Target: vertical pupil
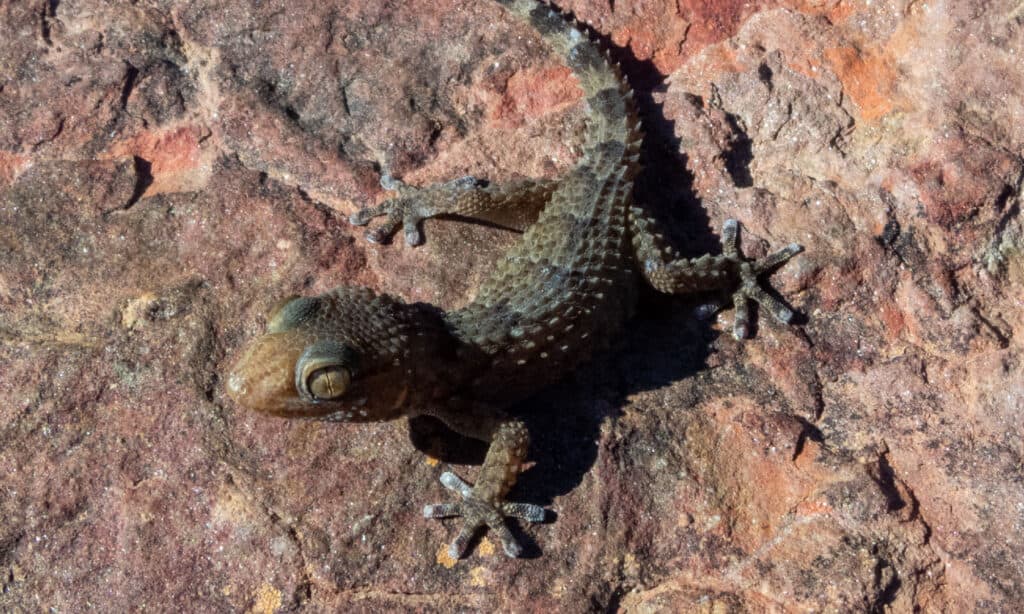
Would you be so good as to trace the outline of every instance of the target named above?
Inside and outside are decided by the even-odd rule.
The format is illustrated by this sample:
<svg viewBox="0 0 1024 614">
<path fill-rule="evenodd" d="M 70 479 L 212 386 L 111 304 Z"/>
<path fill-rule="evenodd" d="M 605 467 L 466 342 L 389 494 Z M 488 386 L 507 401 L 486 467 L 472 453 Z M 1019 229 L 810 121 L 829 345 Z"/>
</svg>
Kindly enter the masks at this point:
<svg viewBox="0 0 1024 614">
<path fill-rule="evenodd" d="M 309 384 L 309 388 L 314 397 L 321 399 L 330 399 L 335 398 L 344 394 L 348 381 L 347 372 L 342 369 L 334 367 L 315 372 L 311 377 Z"/>
</svg>

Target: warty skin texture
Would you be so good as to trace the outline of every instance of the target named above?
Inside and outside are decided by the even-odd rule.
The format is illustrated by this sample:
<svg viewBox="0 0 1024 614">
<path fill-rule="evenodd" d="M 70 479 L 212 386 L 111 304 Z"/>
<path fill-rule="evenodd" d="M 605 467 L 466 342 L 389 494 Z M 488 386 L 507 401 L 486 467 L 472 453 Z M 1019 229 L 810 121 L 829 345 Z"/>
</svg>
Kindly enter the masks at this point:
<svg viewBox="0 0 1024 614">
<path fill-rule="evenodd" d="M 389 420 L 404 416 L 432 415 L 460 434 L 490 442 L 486 458 L 473 487 L 447 471 L 440 481 L 461 496 L 458 503 L 426 505 L 425 517 L 463 517 L 463 527 L 448 550 L 453 559 L 463 556 L 473 535 L 485 526 L 495 533 L 509 557 L 523 552 L 504 522 L 507 515 L 537 523 L 546 516 L 542 507 L 505 501 L 526 456 L 529 439 L 526 425 L 503 410 L 563 376 L 618 334 L 632 312 L 641 279 L 663 293 L 681 293 L 731 287 L 737 311 L 734 333 L 740 338 L 747 333 L 747 300 L 755 300 L 782 322 L 789 322 L 792 312 L 760 288 L 757 278 L 801 250 L 795 244 L 754 263 L 743 258 L 737 247 L 738 224 L 729 220 L 723 230 L 723 254 L 684 260 L 663 244 L 652 219 L 631 200 L 642 135 L 631 91 L 601 51 L 571 21 L 535 0 L 500 0 L 512 14 L 529 22 L 565 60 L 578 79 L 590 110 L 584 154 L 576 168 L 558 180 L 524 180 L 498 185 L 484 185 L 472 176 L 424 188 L 410 187 L 385 175 L 381 183 L 397 195 L 380 206 L 356 213 L 350 221 L 361 226 L 380 216 L 385 220 L 366 235 L 372 241 L 385 241 L 401 226 L 408 244 L 420 243 L 419 222 L 440 214 L 456 214 L 525 231 L 520 241 L 501 258 L 470 304 L 449 313 L 424 303 L 411 304 L 361 288 L 343 287 L 317 297 L 288 298 L 269 315 L 267 332 L 244 350 L 227 379 L 227 391 L 240 405 L 273 415 L 343 421 Z"/>
</svg>

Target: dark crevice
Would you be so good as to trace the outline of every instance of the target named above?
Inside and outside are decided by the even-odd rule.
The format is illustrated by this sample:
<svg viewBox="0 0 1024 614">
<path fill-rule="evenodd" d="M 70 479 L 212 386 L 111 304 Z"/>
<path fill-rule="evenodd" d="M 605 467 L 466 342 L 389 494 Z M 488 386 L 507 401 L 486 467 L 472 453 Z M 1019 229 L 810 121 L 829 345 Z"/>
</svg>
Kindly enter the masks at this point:
<svg viewBox="0 0 1024 614">
<path fill-rule="evenodd" d="M 621 604 L 624 597 L 628 594 L 629 590 L 627 586 L 621 584 L 613 587 L 609 596 L 607 604 L 594 603 L 594 611 L 599 611 L 611 613 L 622 611 Z"/>
<path fill-rule="evenodd" d="M 1004 185 L 1000 193 L 996 198 L 994 202 L 997 211 L 1002 211 L 1011 197 L 1015 194 L 1015 190 L 1013 186 L 1009 185 Z"/>
<path fill-rule="evenodd" d="M 824 436 L 820 429 L 802 417 L 793 416 L 803 427 L 794 446 L 794 452 L 791 460 L 796 460 L 803 452 L 807 441 L 810 440 L 823 445 L 824 443 Z"/>
<path fill-rule="evenodd" d="M 877 466 L 877 473 L 871 476 L 887 499 L 887 512 L 895 512 L 901 510 L 911 504 L 911 517 L 916 516 L 916 501 L 905 501 L 896 483 L 897 479 L 893 468 L 889 462 L 887 454 L 882 454 L 879 458 Z"/>
<path fill-rule="evenodd" d="M 1005 185 L 999 196 L 995 201 L 996 209 L 1003 212 L 995 227 L 993 234 L 998 237 L 1006 228 L 1011 221 L 1020 215 L 1020 199 L 1014 200 L 1013 204 L 1007 207 L 1007 204 L 1013 197 L 1018 195 L 1020 187 Z"/>
<path fill-rule="evenodd" d="M 51 35 L 50 19 L 53 17 L 51 7 L 52 3 L 48 2 L 41 7 L 40 12 L 40 30 L 42 39 L 47 46 L 53 46 Z"/>
<path fill-rule="evenodd" d="M 42 138 L 39 140 L 32 143 L 31 148 L 33 153 L 46 144 L 54 141 L 62 134 L 66 124 L 66 119 L 63 115 L 57 116 L 56 126 L 51 134 Z"/>
<path fill-rule="evenodd" d="M 874 573 L 876 584 L 880 586 L 880 590 L 877 599 L 870 611 L 881 613 L 889 611 L 892 604 L 897 598 L 899 591 L 902 586 L 902 582 L 895 567 L 882 557 L 878 556 L 875 566 Z M 872 552 L 877 556 L 879 552 Z M 891 577 L 886 579 L 887 574 Z"/>
<path fill-rule="evenodd" d="M 876 238 L 880 245 L 887 248 L 891 248 L 900 235 L 901 228 L 899 222 L 891 218 L 884 227 L 881 235 Z"/>
<path fill-rule="evenodd" d="M 292 603 L 297 608 L 301 608 L 308 602 L 312 595 L 312 582 L 307 569 L 308 565 L 303 550 L 301 541 L 297 531 L 294 526 L 280 522 L 276 514 L 271 513 L 273 524 L 280 524 L 287 534 L 289 538 L 295 545 L 302 563 L 301 568 L 301 577 L 297 583 L 294 591 L 292 595 Z"/>
<path fill-rule="evenodd" d="M 762 62 L 757 68 L 757 72 L 759 80 L 766 85 L 771 92 L 772 84 L 773 72 L 770 66 L 766 63 Z"/>
<path fill-rule="evenodd" d="M 997 342 L 1000 348 L 1004 349 L 1008 347 L 1012 333 L 1004 333 L 1003 330 L 982 313 L 979 309 L 975 308 L 972 310 L 975 316 L 989 331 L 997 340 Z"/>
<path fill-rule="evenodd" d="M 135 83 L 139 73 L 139 69 L 134 66 L 129 62 L 125 61 L 126 66 L 127 66 L 120 96 L 120 105 L 122 110 L 126 109 L 128 100 L 134 88 Z"/>
<path fill-rule="evenodd" d="M 350 81 L 345 83 L 339 88 L 340 102 L 345 115 L 351 117 L 352 113 L 350 106 L 349 101 L 347 90 L 351 82 Z"/>
<path fill-rule="evenodd" d="M 442 127 L 438 124 L 433 126 L 429 135 L 428 140 L 429 145 L 431 148 L 435 147 L 437 142 L 442 134 Z"/>
<path fill-rule="evenodd" d="M 123 208 L 125 210 L 129 209 L 137 203 L 154 180 L 152 173 L 152 166 L 151 162 L 138 156 L 133 157 L 136 179 L 135 186 L 133 192 L 128 201 Z"/>
<path fill-rule="evenodd" d="M 292 122 L 296 124 L 300 124 L 301 116 L 300 112 L 290 100 L 287 91 L 282 91 L 275 83 L 264 80 L 257 85 L 256 89 L 262 99 L 271 107 L 276 109 L 287 117 Z"/>
<path fill-rule="evenodd" d="M 753 160 L 752 141 L 743 127 L 741 119 L 737 115 L 730 113 L 725 113 L 726 120 L 735 136 L 731 140 L 729 149 L 724 152 L 724 160 L 727 171 L 737 187 L 744 188 L 754 186 L 753 178 L 750 172 L 750 164 Z"/>
</svg>

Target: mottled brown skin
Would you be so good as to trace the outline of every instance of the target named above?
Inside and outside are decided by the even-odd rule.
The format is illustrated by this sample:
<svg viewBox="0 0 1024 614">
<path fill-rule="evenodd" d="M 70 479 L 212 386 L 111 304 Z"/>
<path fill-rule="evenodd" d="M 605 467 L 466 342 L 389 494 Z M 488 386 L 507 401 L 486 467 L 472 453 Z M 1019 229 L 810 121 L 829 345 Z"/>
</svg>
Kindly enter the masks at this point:
<svg viewBox="0 0 1024 614">
<path fill-rule="evenodd" d="M 463 435 L 491 442 L 485 461 L 472 488 L 451 472 L 443 473 L 441 483 L 460 494 L 460 503 L 425 506 L 425 517 L 463 516 L 465 524 L 448 551 L 453 558 L 462 557 L 472 536 L 485 525 L 495 532 L 509 557 L 522 553 L 504 521 L 506 515 L 537 522 L 546 515 L 542 507 L 505 501 L 526 456 L 529 436 L 525 425 L 502 410 L 571 371 L 620 330 L 633 309 L 637 285 L 641 279 L 664 293 L 679 293 L 731 287 L 737 310 L 735 335 L 746 336 L 748 299 L 759 302 L 781 322 L 789 322 L 792 312 L 758 287 L 757 277 L 801 251 L 796 244 L 755 263 L 743 259 L 736 246 L 737 224 L 730 220 L 723 229 L 723 254 L 685 260 L 663 245 L 651 219 L 631 199 L 642 135 L 630 90 L 599 49 L 567 19 L 534 0 L 501 0 L 511 13 L 530 22 L 565 59 L 578 78 L 590 108 L 585 154 L 574 170 L 557 181 L 528 181 L 486 186 L 469 177 L 418 190 L 385 176 L 382 185 L 397 192 L 395 198 L 351 217 L 357 226 L 383 215 L 386 221 L 366 235 L 373 241 L 385 241 L 402 225 L 407 243 L 420 243 L 419 221 L 440 214 L 457 214 L 525 231 L 520 242 L 499 261 L 470 304 L 450 313 L 427 304 L 411 304 L 361 288 L 343 287 L 321 296 L 288 299 L 270 315 L 267 333 L 244 351 L 228 378 L 227 390 L 241 405 L 275 415 L 349 421 L 389 420 L 403 416 L 432 415 Z"/>
</svg>

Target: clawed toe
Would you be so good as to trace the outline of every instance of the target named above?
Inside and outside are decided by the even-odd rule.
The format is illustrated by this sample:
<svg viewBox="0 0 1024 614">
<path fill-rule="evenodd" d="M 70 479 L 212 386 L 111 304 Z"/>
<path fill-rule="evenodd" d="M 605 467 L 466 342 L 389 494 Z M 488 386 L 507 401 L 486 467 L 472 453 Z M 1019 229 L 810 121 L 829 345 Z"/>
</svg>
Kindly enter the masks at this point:
<svg viewBox="0 0 1024 614">
<path fill-rule="evenodd" d="M 352 214 L 349 218 L 350 223 L 357 226 L 366 226 L 373 218 L 386 217 L 380 225 L 364 234 L 367 240 L 374 243 L 387 243 L 402 226 L 405 242 L 411 246 L 422 244 L 423 238 L 418 226 L 423 220 L 444 211 L 444 207 L 438 208 L 438 204 L 450 199 L 456 194 L 483 185 L 479 180 L 471 176 L 466 176 L 452 180 L 446 183 L 424 188 L 410 186 L 386 173 L 382 173 L 380 183 L 383 188 L 397 193 L 395 197 L 387 200 L 378 206 L 364 209 Z"/>
<path fill-rule="evenodd" d="M 449 546 L 448 553 L 451 558 L 458 559 L 464 556 L 474 536 L 484 527 L 489 528 L 499 540 L 506 555 L 512 558 L 520 557 L 523 549 L 505 523 L 505 517 L 513 517 L 532 522 L 541 522 L 545 519 L 546 511 L 542 506 L 524 503 L 508 502 L 493 503 L 479 499 L 474 494 L 471 486 L 453 473 L 445 471 L 439 480 L 447 488 L 458 493 L 463 501 L 459 503 L 425 505 L 423 510 L 424 518 L 439 518 L 462 517 L 464 521 L 459 533 Z"/>
<path fill-rule="evenodd" d="M 406 243 L 412 246 L 422 244 L 422 237 L 418 225 L 425 217 L 417 212 L 410 201 L 403 199 L 390 199 L 379 206 L 361 210 L 349 216 L 349 222 L 357 226 L 366 226 L 374 217 L 386 216 L 382 223 L 365 234 L 367 240 L 374 243 L 387 243 L 401 225 L 403 229 Z"/>
</svg>

